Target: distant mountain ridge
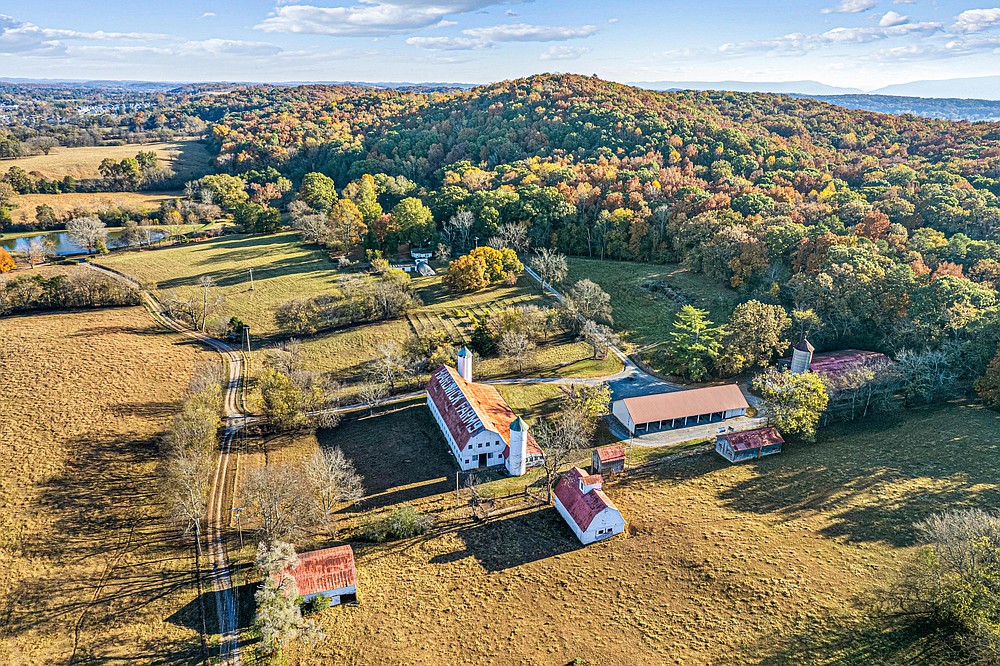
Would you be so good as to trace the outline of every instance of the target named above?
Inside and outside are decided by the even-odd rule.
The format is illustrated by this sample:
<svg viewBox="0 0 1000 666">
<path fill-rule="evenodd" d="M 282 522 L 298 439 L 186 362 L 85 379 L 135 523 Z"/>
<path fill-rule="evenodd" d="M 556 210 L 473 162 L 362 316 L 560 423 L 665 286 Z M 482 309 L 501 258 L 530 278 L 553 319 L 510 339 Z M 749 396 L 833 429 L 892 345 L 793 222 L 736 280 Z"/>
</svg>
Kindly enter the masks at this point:
<svg viewBox="0 0 1000 666">
<path fill-rule="evenodd" d="M 873 94 L 900 96 L 985 100 L 1000 101 L 1000 76 L 987 76 L 983 77 L 937 80 L 922 80 L 887 86 L 870 92 Z"/>
<path fill-rule="evenodd" d="M 636 87 L 657 91 L 688 90 L 713 90 L 743 92 L 755 92 L 789 94 L 796 93 L 804 95 L 827 95 L 860 94 L 866 92 L 858 88 L 851 88 L 831 86 L 817 81 L 809 80 L 774 82 L 753 82 L 729 80 L 725 81 L 652 81 L 628 83 Z"/>
</svg>

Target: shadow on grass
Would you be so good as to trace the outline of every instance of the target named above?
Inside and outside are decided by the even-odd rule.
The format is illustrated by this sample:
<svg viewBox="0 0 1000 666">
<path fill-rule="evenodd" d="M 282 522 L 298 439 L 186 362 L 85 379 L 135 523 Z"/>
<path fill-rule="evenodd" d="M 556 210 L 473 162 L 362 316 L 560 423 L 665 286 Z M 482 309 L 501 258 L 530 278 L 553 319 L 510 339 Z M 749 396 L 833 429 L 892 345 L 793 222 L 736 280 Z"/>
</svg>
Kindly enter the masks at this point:
<svg viewBox="0 0 1000 666">
<path fill-rule="evenodd" d="M 191 663 L 191 655 L 201 651 L 197 634 L 172 642 L 160 631 L 149 631 L 147 637 L 123 647 L 106 627 L 149 623 L 153 618 L 145 608 L 153 604 L 170 607 L 180 595 L 191 594 L 195 585 L 193 543 L 166 519 L 157 489 L 155 464 L 158 454 L 156 438 L 94 437 L 69 442 L 70 459 L 63 471 L 39 485 L 35 511 L 47 518 L 45 529 L 32 532 L 21 540 L 22 557 L 47 563 L 0 601 L 0 633 L 14 636 L 38 629 L 53 635 L 79 636 L 77 661 L 90 661 L 89 655 L 110 655 L 130 651 L 109 661 L 138 661 L 142 663 Z M 168 407 L 161 404 L 121 406 L 130 411 L 157 413 Z"/>
<path fill-rule="evenodd" d="M 329 273 L 331 289 L 335 284 L 338 274 L 333 266 L 325 259 L 307 254 L 291 256 L 282 256 L 267 264 L 254 267 L 254 281 L 262 281 L 272 278 L 319 272 Z M 179 277 L 158 281 L 157 286 L 161 291 L 182 287 L 197 287 L 199 279 L 204 275 L 211 276 L 217 286 L 228 287 L 245 284 L 249 289 L 249 279 L 246 269 L 226 269 L 214 271 L 210 269 L 202 274 Z M 255 257 L 255 253 L 243 258 L 227 256 L 205 260 L 199 263 L 209 265 L 236 262 Z"/>
<path fill-rule="evenodd" d="M 790 519 L 816 513 L 825 514 L 829 524 L 819 532 L 826 536 L 860 542 L 881 541 L 900 548 L 914 544 L 913 524 L 946 509 L 998 505 L 1000 496 L 993 464 L 1000 450 L 1000 446 L 988 432 L 1000 424 L 1000 419 L 984 411 L 967 406 L 952 405 L 876 417 L 824 429 L 817 444 L 791 444 L 782 454 L 751 463 L 757 474 L 720 492 L 718 497 L 732 510 L 761 514 L 774 514 Z"/>
<path fill-rule="evenodd" d="M 512 515 L 483 524 L 474 524 L 459 528 L 455 533 L 464 543 L 465 549 L 435 556 L 430 561 L 435 564 L 446 564 L 472 556 L 489 572 L 502 571 L 576 550 L 582 547 L 569 528 L 553 507 L 545 507 L 538 510 Z"/>
<path fill-rule="evenodd" d="M 767 666 L 801 665 L 816 664 L 846 666 L 863 665 L 868 666 L 889 665 L 938 666 L 976 663 L 963 658 L 950 642 L 931 624 L 918 619 L 893 617 L 878 617 L 871 615 L 859 624 L 835 619 L 827 623 L 783 637 L 769 636 L 762 638 L 740 655 L 735 663 L 749 661 Z"/>
<path fill-rule="evenodd" d="M 363 478 L 366 496 L 359 504 L 364 509 L 378 508 L 394 504 L 413 501 L 445 492 L 453 487 L 456 468 L 436 424 L 427 407 L 420 401 L 369 416 L 367 412 L 346 418 L 337 429 L 319 431 L 317 435 L 320 445 L 325 448 L 339 447 L 352 462 Z"/>
</svg>

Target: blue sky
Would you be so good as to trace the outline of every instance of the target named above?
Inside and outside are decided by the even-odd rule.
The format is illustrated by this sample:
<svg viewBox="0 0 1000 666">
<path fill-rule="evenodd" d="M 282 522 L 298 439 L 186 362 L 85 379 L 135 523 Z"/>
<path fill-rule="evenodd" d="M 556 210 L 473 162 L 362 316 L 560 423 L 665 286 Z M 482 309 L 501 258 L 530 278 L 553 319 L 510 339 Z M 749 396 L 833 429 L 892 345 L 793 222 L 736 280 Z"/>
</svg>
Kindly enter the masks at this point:
<svg viewBox="0 0 1000 666">
<path fill-rule="evenodd" d="M 33 2 L 0 0 L 0 77 L 135 79 L 177 81 L 218 80 L 261 81 L 333 80 L 485 82 L 548 71 L 591 73 L 617 81 L 714 80 L 780 81 L 806 79 L 867 90 L 898 82 L 1000 74 L 1000 0 L 977 2 L 909 0 L 729 1 L 674 2 L 659 0 L 558 2 L 554 0 L 515 1 L 487 0 L 220 0 L 144 2 L 46 0 Z"/>
</svg>

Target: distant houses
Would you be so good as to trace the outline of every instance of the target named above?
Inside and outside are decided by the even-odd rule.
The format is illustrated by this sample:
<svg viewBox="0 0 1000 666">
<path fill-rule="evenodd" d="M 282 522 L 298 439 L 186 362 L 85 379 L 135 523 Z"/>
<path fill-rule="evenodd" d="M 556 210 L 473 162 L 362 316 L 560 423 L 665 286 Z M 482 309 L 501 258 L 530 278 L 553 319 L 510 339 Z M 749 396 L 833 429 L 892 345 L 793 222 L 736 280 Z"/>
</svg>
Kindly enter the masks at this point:
<svg viewBox="0 0 1000 666">
<path fill-rule="evenodd" d="M 349 544 L 298 554 L 298 567 L 286 571 L 295 581 L 300 595 L 306 602 L 318 596 L 329 597 L 332 605 L 355 601 L 357 592 L 357 576 L 353 550 Z"/>
<path fill-rule="evenodd" d="M 464 347 L 458 353 L 458 370 L 444 364 L 433 372 L 426 386 L 428 407 L 438 424 L 460 469 L 464 471 L 503 466 L 512 476 L 522 476 L 529 468 L 543 464 L 542 451 L 523 420 L 518 417 L 494 387 L 472 381 L 473 358 L 471 351 Z"/>
<path fill-rule="evenodd" d="M 616 400 L 612 404 L 612 415 L 626 427 L 631 436 L 667 428 L 675 428 L 720 421 L 745 415 L 749 406 L 740 388 L 734 384 L 660 393 Z"/>
<path fill-rule="evenodd" d="M 772 427 L 767 427 L 750 430 L 717 435 L 715 446 L 716 452 L 729 461 L 734 463 L 763 457 L 781 452 L 784 441 L 778 431 Z"/>
<path fill-rule="evenodd" d="M 555 507 L 582 544 L 586 545 L 623 532 L 626 526 L 626 522 L 620 511 L 602 490 L 603 479 L 600 474 L 588 475 L 580 468 L 574 467 L 561 476 L 555 488 Z"/>
</svg>

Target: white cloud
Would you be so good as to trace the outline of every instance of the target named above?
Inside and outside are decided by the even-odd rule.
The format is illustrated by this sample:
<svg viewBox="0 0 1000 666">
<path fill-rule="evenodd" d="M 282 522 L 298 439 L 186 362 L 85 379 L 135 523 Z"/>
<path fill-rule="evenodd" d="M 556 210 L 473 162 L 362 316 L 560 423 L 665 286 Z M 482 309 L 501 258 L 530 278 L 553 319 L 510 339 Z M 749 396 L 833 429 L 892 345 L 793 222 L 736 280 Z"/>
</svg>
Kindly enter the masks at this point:
<svg viewBox="0 0 1000 666">
<path fill-rule="evenodd" d="M 961 12 L 956 18 L 951 30 L 961 33 L 965 33 L 978 32 L 994 26 L 1000 23 L 1000 8 L 991 8 L 989 9 L 972 9 Z"/>
<path fill-rule="evenodd" d="M 562 45 L 553 45 L 539 55 L 539 59 L 543 61 L 556 60 L 570 60 L 579 58 L 591 51 L 588 47 L 574 47 Z"/>
<path fill-rule="evenodd" d="M 618 23 L 622 19 L 615 17 L 611 18 L 609 18 L 607 22 L 610 24 L 614 24 Z"/>
<path fill-rule="evenodd" d="M 894 11 L 890 10 L 883 15 L 879 22 L 879 26 L 886 27 L 898 26 L 909 22 L 909 17 L 900 14 Z"/>
<path fill-rule="evenodd" d="M 418 37 L 407 38 L 406 43 L 423 49 L 449 51 L 460 50 L 470 50 L 486 48 L 492 45 L 484 40 L 476 38 L 466 37 Z"/>
<path fill-rule="evenodd" d="M 148 41 L 170 39 L 168 35 L 156 33 L 144 33 L 134 32 L 128 33 L 101 31 L 85 32 L 72 30 L 43 28 L 28 22 L 23 22 L 6 15 L 0 15 L 0 54 L 9 55 L 20 54 L 24 55 L 45 56 L 63 55 L 68 50 L 64 40 L 98 41 L 119 40 L 135 40 Z"/>
<path fill-rule="evenodd" d="M 200 18 L 208 18 L 216 16 L 217 15 L 213 12 L 204 12 L 201 16 Z"/>
<path fill-rule="evenodd" d="M 827 14 L 832 13 L 854 13 L 865 12 L 875 6 L 877 0 L 842 0 L 835 7 L 822 9 L 821 13 Z"/>
<path fill-rule="evenodd" d="M 405 33 L 437 25 L 447 16 L 469 12 L 493 5 L 504 4 L 505 0 L 363 0 L 361 4 L 333 7 L 320 7 L 302 4 L 286 5 L 278 7 L 271 16 L 256 25 L 256 29 L 271 32 L 302 33 L 341 36 L 385 36 Z"/>
<path fill-rule="evenodd" d="M 523 24 L 505 24 L 464 30 L 463 33 L 471 36 L 480 38 L 490 42 L 532 42 L 561 41 L 589 37 L 598 31 L 598 27 L 593 25 L 573 26 L 546 26 Z"/>
<path fill-rule="evenodd" d="M 217 39 L 209 39 L 200 41 L 188 41 L 180 44 L 175 48 L 177 55 L 194 56 L 236 56 L 247 57 L 270 56 L 276 55 L 282 52 L 281 48 L 275 45 L 263 42 Z"/>
<path fill-rule="evenodd" d="M 763 51 L 770 55 L 801 55 L 819 48 L 833 45 L 869 43 L 897 37 L 920 34 L 927 35 L 939 32 L 943 29 L 940 23 L 922 22 L 920 23 L 906 23 L 889 26 L 865 27 L 838 27 L 818 34 L 794 33 L 768 39 L 724 44 L 718 48 L 719 52 L 726 55 L 741 55 Z"/>
</svg>

